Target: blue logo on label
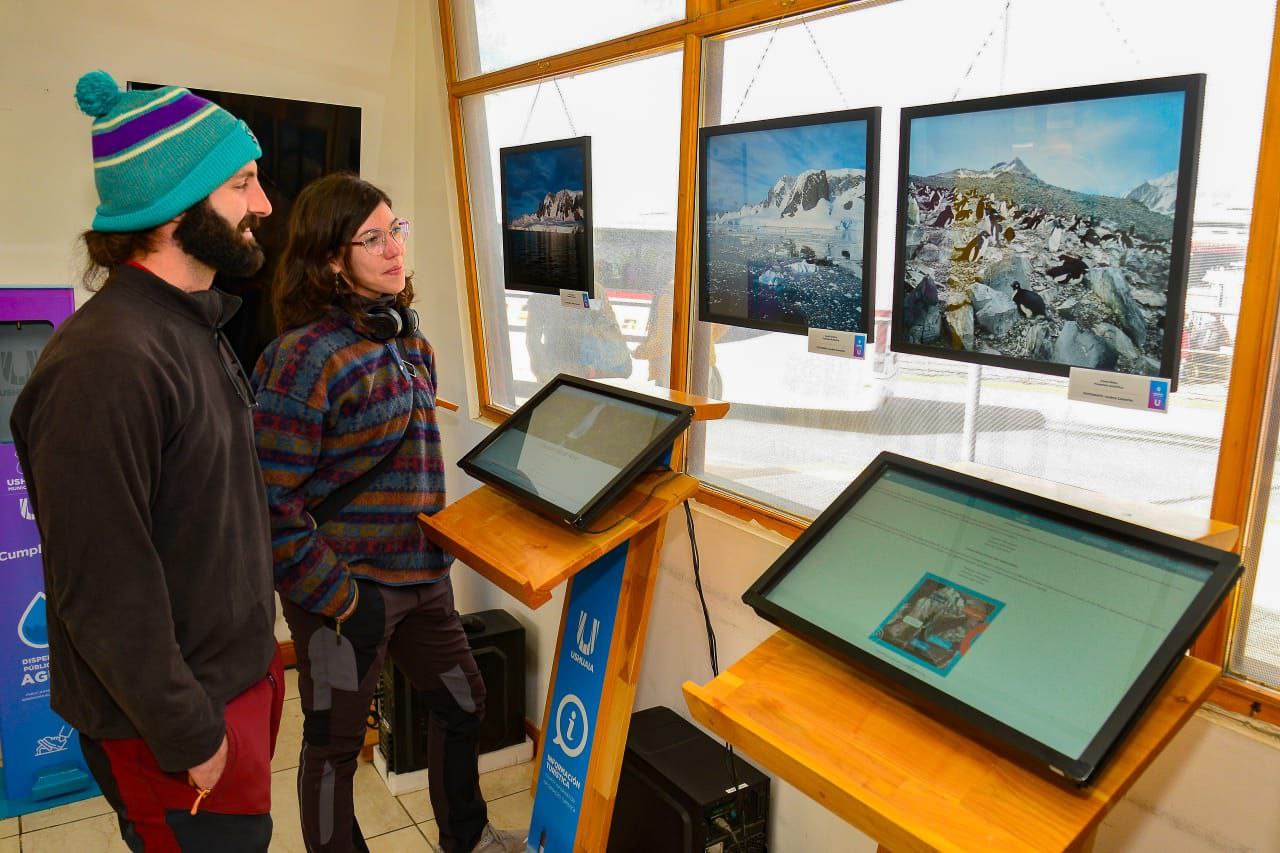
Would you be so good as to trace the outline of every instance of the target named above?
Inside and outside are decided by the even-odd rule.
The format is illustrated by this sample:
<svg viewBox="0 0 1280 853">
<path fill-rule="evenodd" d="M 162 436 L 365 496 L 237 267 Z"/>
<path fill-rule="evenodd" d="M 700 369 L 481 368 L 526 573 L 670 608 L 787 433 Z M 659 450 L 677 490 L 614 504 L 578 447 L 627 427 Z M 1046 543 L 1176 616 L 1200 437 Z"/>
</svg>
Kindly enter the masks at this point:
<svg viewBox="0 0 1280 853">
<path fill-rule="evenodd" d="M 21 641 L 29 647 L 40 649 L 48 648 L 48 631 L 46 609 L 46 595 L 40 591 L 32 600 L 21 617 L 18 628 L 18 634 Z"/>
<path fill-rule="evenodd" d="M 860 333 L 854 335 L 854 358 L 859 359 L 865 359 L 866 339 L 866 335 Z"/>
<path fill-rule="evenodd" d="M 589 309 L 590 307 L 589 295 L 585 291 L 582 295 L 583 307 Z"/>
<path fill-rule="evenodd" d="M 1162 412 L 1167 411 L 1169 388 L 1169 381 L 1161 379 L 1159 380 L 1151 380 L 1150 384 L 1148 409 Z"/>
</svg>

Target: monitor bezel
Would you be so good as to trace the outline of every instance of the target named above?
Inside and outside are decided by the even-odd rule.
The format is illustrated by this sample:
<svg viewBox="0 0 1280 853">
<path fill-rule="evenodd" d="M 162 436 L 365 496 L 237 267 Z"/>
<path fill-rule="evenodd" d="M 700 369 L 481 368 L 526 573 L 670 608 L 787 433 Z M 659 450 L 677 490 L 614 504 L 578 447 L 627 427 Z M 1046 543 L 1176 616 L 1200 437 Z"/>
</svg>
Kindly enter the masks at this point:
<svg viewBox="0 0 1280 853">
<path fill-rule="evenodd" d="M 656 463 L 693 420 L 693 407 L 626 389 L 604 384 L 562 373 L 555 377 L 517 409 L 459 461 L 458 465 L 469 475 L 514 497 L 542 514 L 571 526 L 580 527 L 588 524 L 609 507 L 614 499 L 632 483 L 634 479 Z M 639 454 L 576 512 L 567 510 L 476 465 L 475 461 L 488 447 L 558 389 L 569 387 L 636 404 L 676 416 L 671 423 L 649 442 Z"/>
<path fill-rule="evenodd" d="M 909 702 L 943 712 L 942 716 L 1000 751 L 1007 752 L 1082 785 L 1090 784 L 1158 691 L 1239 576 L 1242 567 L 1237 555 L 963 473 L 885 451 L 879 455 L 741 597 L 759 616 L 889 682 Z M 1092 532 L 1181 557 L 1204 561 L 1211 568 L 1208 580 L 1078 758 L 1063 753 L 865 651 L 766 598 L 768 593 L 888 470 L 896 470 L 949 486 L 962 488 L 978 496 L 1088 529 Z"/>
</svg>

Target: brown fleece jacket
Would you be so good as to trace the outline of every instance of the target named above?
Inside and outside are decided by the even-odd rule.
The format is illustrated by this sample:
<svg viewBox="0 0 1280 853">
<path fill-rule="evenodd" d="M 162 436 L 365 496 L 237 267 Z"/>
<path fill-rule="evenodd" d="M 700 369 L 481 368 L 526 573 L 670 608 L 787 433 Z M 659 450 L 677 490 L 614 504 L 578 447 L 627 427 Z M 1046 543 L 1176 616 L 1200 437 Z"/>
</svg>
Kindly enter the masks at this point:
<svg viewBox="0 0 1280 853">
<path fill-rule="evenodd" d="M 56 330 L 16 403 L 10 424 L 42 540 L 49 634 L 52 708 L 91 739 L 144 738 L 165 771 L 180 772 L 203 762 L 216 751 L 224 734 L 224 703 L 264 677 L 274 652 L 274 608 L 269 517 L 249 408 L 230 379 L 229 347 L 217 337 L 240 300 L 216 291 L 188 294 L 136 266 L 115 268 L 100 292 Z"/>
</svg>

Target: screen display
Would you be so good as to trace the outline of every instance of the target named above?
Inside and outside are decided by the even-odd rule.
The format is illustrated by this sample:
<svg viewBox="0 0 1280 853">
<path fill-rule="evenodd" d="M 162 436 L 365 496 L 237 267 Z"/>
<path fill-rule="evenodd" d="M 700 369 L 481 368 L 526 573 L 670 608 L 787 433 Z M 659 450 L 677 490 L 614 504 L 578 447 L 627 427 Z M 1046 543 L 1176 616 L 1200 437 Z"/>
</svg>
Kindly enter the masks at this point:
<svg viewBox="0 0 1280 853">
<path fill-rule="evenodd" d="M 0 442 L 12 443 L 13 439 L 10 426 L 10 418 L 18 395 L 30 376 L 43 349 L 53 334 L 53 325 L 46 321 L 24 321 L 20 322 L 0 322 Z"/>
<path fill-rule="evenodd" d="M 562 384 L 529 410 L 517 412 L 490 444 L 469 460 L 475 468 L 538 497 L 572 515 L 582 512 L 619 474 L 636 460 L 678 417 L 676 413 Z"/>
<path fill-rule="evenodd" d="M 767 600 L 872 656 L 1062 754 L 1079 760 L 1211 577 L 1215 564 L 1148 547 L 1133 539 L 1099 533 L 1017 505 L 998 502 L 951 485 L 888 467 L 764 595 Z"/>
</svg>

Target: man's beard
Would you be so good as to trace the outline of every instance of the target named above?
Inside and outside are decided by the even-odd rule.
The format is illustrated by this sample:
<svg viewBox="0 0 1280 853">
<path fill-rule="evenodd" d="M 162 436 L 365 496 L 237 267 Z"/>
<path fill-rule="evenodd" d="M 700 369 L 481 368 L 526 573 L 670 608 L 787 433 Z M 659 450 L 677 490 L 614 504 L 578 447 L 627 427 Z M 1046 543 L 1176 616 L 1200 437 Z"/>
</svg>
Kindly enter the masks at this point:
<svg viewBox="0 0 1280 853">
<path fill-rule="evenodd" d="M 257 227 L 261 218 L 248 213 L 238 226 L 233 228 L 213 208 L 207 198 L 187 210 L 174 232 L 174 239 L 186 253 L 218 272 L 237 277 L 246 277 L 255 274 L 263 265 L 265 258 L 263 250 L 254 240 L 244 238 L 243 229 Z"/>
</svg>

